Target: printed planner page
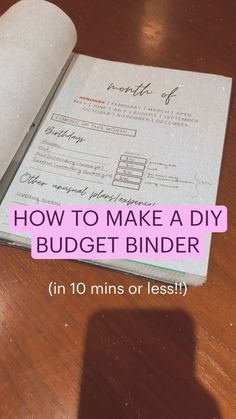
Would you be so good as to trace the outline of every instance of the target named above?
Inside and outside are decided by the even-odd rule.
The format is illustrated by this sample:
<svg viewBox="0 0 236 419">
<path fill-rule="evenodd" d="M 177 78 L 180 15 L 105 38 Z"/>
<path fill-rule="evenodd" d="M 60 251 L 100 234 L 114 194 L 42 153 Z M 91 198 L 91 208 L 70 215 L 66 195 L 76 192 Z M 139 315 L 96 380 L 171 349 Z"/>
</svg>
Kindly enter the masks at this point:
<svg viewBox="0 0 236 419">
<path fill-rule="evenodd" d="M 4 199 L 1 209 L 4 220 L 4 231 L 8 232 L 6 215 L 8 207 L 12 204 L 69 204 L 73 205 L 94 204 L 128 205 L 132 204 L 195 205 L 208 205 L 215 204 L 231 87 L 231 79 L 221 76 L 111 62 L 80 55 L 75 57 Z M 147 263 L 200 275 L 206 275 L 209 247 L 209 242 L 206 247 L 206 257 L 202 261 L 160 260 Z"/>
</svg>

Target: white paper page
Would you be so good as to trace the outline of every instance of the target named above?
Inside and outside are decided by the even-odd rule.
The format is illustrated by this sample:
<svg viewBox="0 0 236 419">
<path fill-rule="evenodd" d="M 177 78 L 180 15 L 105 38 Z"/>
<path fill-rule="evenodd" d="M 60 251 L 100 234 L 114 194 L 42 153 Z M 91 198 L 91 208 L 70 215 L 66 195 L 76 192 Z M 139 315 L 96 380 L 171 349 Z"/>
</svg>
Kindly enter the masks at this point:
<svg viewBox="0 0 236 419">
<path fill-rule="evenodd" d="M 200 204 L 209 205 L 215 203 L 232 79 L 220 76 L 111 62 L 79 55 L 73 62 L 60 89 L 45 118 L 6 196 L 2 206 L 3 216 L 11 203 L 26 204 L 139 204 L 196 205 Z M 152 262 L 160 266 L 201 275 L 206 275 L 209 245 L 203 261 L 159 260 Z"/>
<path fill-rule="evenodd" d="M 72 51 L 77 39 L 76 30 L 72 22 L 66 14 L 56 6 L 44 0 L 22 0 L 10 8 L 5 14 L 0 17 L 0 88 L 1 105 L 0 114 L 0 180 L 24 138 L 51 89 Z"/>
</svg>

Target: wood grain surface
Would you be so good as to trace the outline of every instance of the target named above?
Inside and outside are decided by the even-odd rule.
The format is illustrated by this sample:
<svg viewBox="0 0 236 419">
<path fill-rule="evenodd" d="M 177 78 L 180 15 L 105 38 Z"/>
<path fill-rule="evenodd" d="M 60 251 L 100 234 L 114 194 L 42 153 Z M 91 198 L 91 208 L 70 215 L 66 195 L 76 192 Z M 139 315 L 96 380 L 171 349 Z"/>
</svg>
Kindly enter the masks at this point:
<svg viewBox="0 0 236 419">
<path fill-rule="evenodd" d="M 236 116 L 235 83 L 233 91 L 223 159 L 217 203 L 227 205 L 229 214 L 229 227 L 227 233 L 214 235 L 212 245 L 207 283 L 202 287 L 188 289 L 187 295 L 147 295 L 147 281 L 78 263 L 61 261 L 34 261 L 26 251 L 0 246 L 0 419 L 7 419 L 182 419 L 234 419 L 236 415 L 236 334 L 236 214 Z M 236 0 L 76 0 L 53 1 L 68 13 L 75 22 L 79 34 L 77 52 L 102 58 L 156 66 L 213 73 L 236 77 Z M 90 295 L 91 286 L 106 283 L 116 285 L 123 284 L 126 290 L 131 285 L 143 285 L 143 295 Z M 66 287 L 66 294 L 50 297 L 47 288 L 51 280 Z M 85 282 L 87 289 L 86 295 L 72 295 L 69 288 L 72 282 Z M 4 12 L 14 1 L 1 0 L 0 13 Z"/>
</svg>

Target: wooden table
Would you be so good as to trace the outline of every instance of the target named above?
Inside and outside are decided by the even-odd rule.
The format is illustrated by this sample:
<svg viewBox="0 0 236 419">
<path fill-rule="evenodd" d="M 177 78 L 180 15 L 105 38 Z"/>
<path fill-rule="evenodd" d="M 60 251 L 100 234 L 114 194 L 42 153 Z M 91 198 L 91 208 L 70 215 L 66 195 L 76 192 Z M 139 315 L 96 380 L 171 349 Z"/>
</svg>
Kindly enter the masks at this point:
<svg viewBox="0 0 236 419">
<path fill-rule="evenodd" d="M 236 415 L 235 361 L 236 357 L 236 292 L 236 106 L 234 85 L 217 203 L 227 205 L 229 213 L 229 230 L 224 234 L 214 235 L 207 283 L 202 287 L 189 289 L 187 295 L 129 295 L 91 295 L 89 291 L 93 284 L 123 284 L 126 288 L 133 284 L 148 286 L 145 281 L 78 263 L 59 261 L 33 261 L 28 252 L 0 246 L 0 419 L 7 419 L 76 419 L 177 419 L 210 419 L 217 418 L 234 419 Z M 73 19 L 79 31 L 78 51 L 88 55 L 126 62 L 220 74 L 236 78 L 236 0 L 91 0 L 53 1 L 65 10 Z M 48 286 L 51 280 L 66 287 L 66 295 L 48 296 Z M 73 282 L 84 282 L 88 288 L 85 295 L 71 295 L 69 285 Z M 1 0 L 0 14 L 16 1 Z"/>
</svg>

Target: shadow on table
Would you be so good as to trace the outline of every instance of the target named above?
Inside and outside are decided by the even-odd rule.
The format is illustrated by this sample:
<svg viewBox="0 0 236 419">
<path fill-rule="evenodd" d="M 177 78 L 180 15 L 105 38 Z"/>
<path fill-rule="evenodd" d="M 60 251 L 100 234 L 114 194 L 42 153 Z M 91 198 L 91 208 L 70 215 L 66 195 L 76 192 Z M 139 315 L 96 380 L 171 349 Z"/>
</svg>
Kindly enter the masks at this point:
<svg viewBox="0 0 236 419">
<path fill-rule="evenodd" d="M 93 316 L 89 323 L 87 334 L 80 398 L 78 419 L 195 419 L 220 419 L 220 415 L 217 405 L 210 394 L 204 389 L 194 376 L 194 361 L 195 341 L 193 321 L 185 311 L 179 310 L 162 311 L 130 310 L 121 310 L 119 311 L 102 311 Z"/>
</svg>

